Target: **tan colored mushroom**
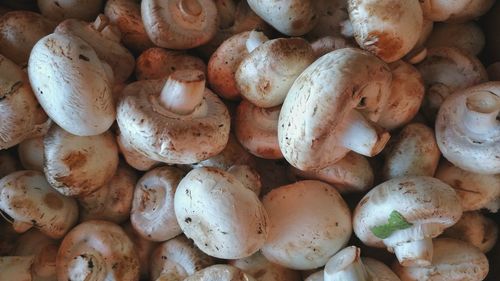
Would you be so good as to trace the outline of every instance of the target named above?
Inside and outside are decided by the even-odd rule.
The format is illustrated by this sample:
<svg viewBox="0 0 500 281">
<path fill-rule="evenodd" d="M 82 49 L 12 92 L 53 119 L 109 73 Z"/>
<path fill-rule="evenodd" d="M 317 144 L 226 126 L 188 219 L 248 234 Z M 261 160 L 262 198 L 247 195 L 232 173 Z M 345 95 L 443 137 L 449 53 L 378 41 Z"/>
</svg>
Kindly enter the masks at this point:
<svg viewBox="0 0 500 281">
<path fill-rule="evenodd" d="M 474 19 L 484 14 L 491 8 L 495 1 L 493 0 L 459 0 L 455 1 L 443 0 L 422 0 L 424 1 L 419 1 L 423 11 L 424 17 L 430 20 L 440 22 L 444 21 L 449 22 L 466 22 Z"/>
<path fill-rule="evenodd" d="M 256 279 L 256 281 L 302 281 L 301 276 L 299 272 L 279 265 L 271 262 L 266 259 L 259 251 L 251 256 L 241 259 L 229 261 L 229 264 L 236 267 L 240 269 L 244 272 L 250 275 Z"/>
<path fill-rule="evenodd" d="M 125 223 L 127 224 L 122 225 L 123 229 L 127 235 L 134 245 L 140 265 L 140 274 L 141 280 L 150 280 L 149 276 L 150 272 L 150 267 L 151 265 L 150 258 L 153 252 L 159 245 L 159 243 L 148 240 L 143 238 L 140 234 L 135 231 L 130 222 Z"/>
<path fill-rule="evenodd" d="M 30 138 L 23 141 L 19 144 L 18 149 L 18 153 L 19 159 L 24 169 L 29 170 L 34 170 L 42 172 L 44 171 L 44 142 L 43 144 L 44 137 L 36 137 L 34 138 Z"/>
<path fill-rule="evenodd" d="M 148 158 L 134 148 L 132 144 L 122 138 L 118 128 L 117 130 L 116 141 L 120 152 L 123 156 L 128 164 L 135 169 L 141 171 L 147 171 L 156 166 L 159 165 L 159 162 Z"/>
<path fill-rule="evenodd" d="M 256 281 L 254 278 L 237 268 L 233 266 L 221 264 L 217 264 L 206 268 L 199 271 L 183 280 L 184 281 Z M 160 278 L 155 281 L 169 281 L 169 279 L 164 279 Z"/>
<path fill-rule="evenodd" d="M 29 281 L 33 280 L 31 271 L 31 267 L 34 260 L 34 256 L 2 256 L 0 259 L 0 269 L 1 275 L 0 277 L 4 280 Z"/>
<path fill-rule="evenodd" d="M 462 23 L 435 23 L 433 30 L 425 44 L 428 47 L 437 47 L 446 46 L 458 48 L 476 56 L 481 52 L 485 45 L 485 35 L 477 23 L 473 21 Z"/>
<path fill-rule="evenodd" d="M 64 19 L 73 18 L 90 21 L 95 18 L 102 8 L 103 4 L 103 0 L 87 0 L 83 1 L 79 0 L 37 0 L 38 6 L 42 14 L 46 17 L 53 20 L 57 21 L 61 21 Z"/>
</svg>

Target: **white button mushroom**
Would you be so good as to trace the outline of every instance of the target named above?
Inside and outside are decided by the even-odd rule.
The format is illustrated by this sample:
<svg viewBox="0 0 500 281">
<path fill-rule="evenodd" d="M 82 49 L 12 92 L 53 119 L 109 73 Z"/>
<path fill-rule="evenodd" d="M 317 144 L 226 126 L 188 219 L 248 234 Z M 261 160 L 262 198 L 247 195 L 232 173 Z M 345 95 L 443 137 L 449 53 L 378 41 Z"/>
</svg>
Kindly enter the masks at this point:
<svg viewBox="0 0 500 281">
<path fill-rule="evenodd" d="M 34 138 L 27 139 L 20 143 L 18 147 L 18 153 L 19 159 L 24 169 L 29 170 L 34 170 L 42 172 L 44 171 L 44 148 L 43 137 L 36 137 Z"/>
<path fill-rule="evenodd" d="M 266 259 L 259 251 L 251 256 L 242 259 L 229 261 L 229 264 L 238 268 L 250 275 L 256 279 L 256 281 L 302 281 L 301 276 L 299 272 L 279 265 L 271 262 Z"/>
<path fill-rule="evenodd" d="M 451 22 L 464 22 L 472 20 L 484 14 L 491 8 L 495 1 L 493 0 L 457 0 L 453 1 L 445 0 L 421 0 L 420 3 L 425 17 L 431 20 L 440 22 L 444 21 Z"/>
<path fill-rule="evenodd" d="M 103 0 L 87 0 L 83 1 L 77 0 L 37 0 L 38 6 L 40 10 L 43 15 L 49 18 L 57 21 L 61 21 L 67 18 L 73 18 L 85 20 L 89 21 L 96 17 L 101 9 L 103 4 Z"/>
<path fill-rule="evenodd" d="M 117 130 L 116 141 L 120 152 L 123 156 L 128 164 L 135 169 L 141 171 L 147 171 L 155 166 L 159 165 L 159 162 L 148 158 L 134 148 L 132 144 L 128 141 L 124 140 L 121 136 L 118 128 Z"/>
<path fill-rule="evenodd" d="M 251 167 L 247 165 L 233 165 L 226 171 L 234 176 L 246 187 L 254 192 L 258 197 L 260 194 L 262 186 L 260 176 L 256 170 Z"/>
<path fill-rule="evenodd" d="M 256 281 L 255 279 L 241 270 L 233 266 L 221 264 L 217 264 L 206 268 L 197 272 L 182 281 Z M 169 279 L 161 279 L 161 278 L 155 281 L 169 281 Z"/>
<path fill-rule="evenodd" d="M 33 280 L 31 271 L 31 267 L 34 260 L 34 256 L 2 256 L 0 259 L 0 271 L 2 280 L 31 281 Z"/>
</svg>

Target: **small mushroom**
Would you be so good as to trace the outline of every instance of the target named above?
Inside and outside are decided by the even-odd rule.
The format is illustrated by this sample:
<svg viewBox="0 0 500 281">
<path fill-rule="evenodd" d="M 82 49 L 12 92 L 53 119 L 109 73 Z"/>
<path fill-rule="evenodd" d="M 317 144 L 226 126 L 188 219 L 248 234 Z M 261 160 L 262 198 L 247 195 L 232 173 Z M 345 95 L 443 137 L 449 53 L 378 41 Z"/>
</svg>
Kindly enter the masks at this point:
<svg viewBox="0 0 500 281">
<path fill-rule="evenodd" d="M 135 281 L 139 280 L 139 261 L 134 246 L 121 227 L 113 223 L 105 221 L 93 220 L 79 224 L 68 233 L 64 238 L 59 249 L 56 260 L 57 280 L 108 280 Z"/>
<path fill-rule="evenodd" d="M 120 152 L 123 156 L 128 164 L 135 169 L 141 171 L 147 171 L 159 164 L 159 162 L 148 158 L 134 148 L 132 144 L 122 138 L 118 129 L 117 132 L 116 141 Z"/>
<path fill-rule="evenodd" d="M 53 126 L 44 138 L 44 170 L 47 180 L 51 186 L 61 193 L 67 196 L 85 196 L 95 191 L 101 187 L 113 177 L 118 165 L 118 150 L 113 135 L 109 132 L 94 136 L 76 136 L 71 134 L 56 126 Z"/>
<path fill-rule="evenodd" d="M 374 156 L 382 150 L 389 138 L 389 134 L 374 123 L 378 120 L 390 93 L 391 74 L 388 66 L 376 57 L 367 52 L 352 48 L 344 48 L 329 53 L 318 59 L 312 64 L 296 79 L 289 92 L 281 109 L 278 130 L 278 136 L 280 148 L 284 156 L 291 165 L 302 170 L 314 170 L 323 168 L 340 160 L 351 150 L 366 156 Z"/>
<path fill-rule="evenodd" d="M 156 45 L 160 47 L 172 49 L 190 49 L 204 44 L 208 42 L 215 36 L 217 29 L 217 8 L 214 2 L 210 0 L 171 0 L 167 1 L 153 0 L 143 0 L 141 3 L 141 12 L 144 25 L 147 33 L 152 42 Z"/>
<path fill-rule="evenodd" d="M 445 46 L 458 48 L 476 56 L 481 52 L 485 45 L 485 35 L 477 23 L 473 21 L 462 23 L 435 23 L 433 30 L 425 44 L 428 47 L 438 47 Z"/>
<path fill-rule="evenodd" d="M 33 280 L 31 270 L 32 265 L 34 260 L 34 256 L 0 256 L 0 268 L 1 276 L 2 280 L 31 281 Z"/>
<path fill-rule="evenodd" d="M 491 64 L 487 67 L 487 71 L 488 75 L 490 81 L 500 81 L 500 62 L 496 62 Z"/>
<path fill-rule="evenodd" d="M 257 280 L 245 273 L 241 270 L 233 266 L 221 264 L 216 264 L 201 270 L 190 276 L 184 279 L 183 281 L 255 281 Z M 163 279 L 161 278 L 155 281 L 169 281 L 169 279 Z"/>
<path fill-rule="evenodd" d="M 166 83 L 162 80 L 146 80 L 133 83 L 126 87 L 119 102 L 117 112 L 117 121 L 123 141 L 129 142 L 132 147 L 148 158 L 154 160 L 172 164 L 190 164 L 205 160 L 221 152 L 228 141 L 229 133 L 230 118 L 226 107 L 217 96 L 205 87 L 205 75 L 199 70 L 179 70 L 170 75 Z"/>
<path fill-rule="evenodd" d="M 250 275 L 256 279 L 256 281 L 300 281 L 302 280 L 301 276 L 299 272 L 270 262 L 259 251 L 251 256 L 242 259 L 229 261 L 229 264 L 236 267 L 240 269 L 244 272 Z"/>
<path fill-rule="evenodd" d="M 56 239 L 62 238 L 71 228 L 77 222 L 78 212 L 77 202 L 74 199 L 61 195 L 48 184 L 43 174 L 37 171 L 18 171 L 3 177 L 0 181 L 0 209 L 11 218 L 15 230 L 20 233 L 25 232 L 33 226 L 49 237 Z"/>
<path fill-rule="evenodd" d="M 64 19 L 72 18 L 90 21 L 95 18 L 102 8 L 104 0 L 88 0 L 84 1 L 76 0 L 37 0 L 38 6 L 42 14 L 46 17 L 53 20 L 57 21 L 61 21 Z"/>
<path fill-rule="evenodd" d="M 18 149 L 18 153 L 19 159 L 24 169 L 29 170 L 34 170 L 42 172 L 44 171 L 44 148 L 43 137 L 36 137 L 34 138 L 26 139 L 19 144 Z"/>
<path fill-rule="evenodd" d="M 264 196 L 263 203 L 266 210 L 269 215 L 269 233 L 268 238 L 261 250 L 264 256 L 271 262 L 293 269 L 313 269 L 325 265 L 330 257 L 346 245 L 352 233 L 351 214 L 347 205 L 335 188 L 325 183 L 312 181 L 301 181 L 274 189 Z"/>
<path fill-rule="evenodd" d="M 424 1 L 419 1 L 425 17 L 430 20 L 440 22 L 466 22 L 474 19 L 486 13 L 492 6 L 496 2 L 493 0 L 460 0 L 456 1 L 442 0 L 422 0 Z"/>
<path fill-rule="evenodd" d="M 143 238 L 140 234 L 135 231 L 130 222 L 128 222 L 122 226 L 125 232 L 134 245 L 140 265 L 140 274 L 141 280 L 150 280 L 149 276 L 150 272 L 150 258 L 155 248 L 159 246 L 159 243 L 148 240 Z"/>
<path fill-rule="evenodd" d="M 233 165 L 226 171 L 236 177 L 243 185 L 254 192 L 258 196 L 260 195 L 262 187 L 260 176 L 256 170 L 247 165 Z"/>
<path fill-rule="evenodd" d="M 268 219 L 266 211 L 255 193 L 246 187 L 231 174 L 215 168 L 204 167 L 192 170 L 181 180 L 175 193 L 174 202 L 175 213 L 179 224 L 186 237 L 193 239 L 196 246 L 205 253 L 214 257 L 228 259 L 236 259 L 246 257 L 251 255 L 260 249 L 266 240 L 268 232 Z"/>
<path fill-rule="evenodd" d="M 461 169 L 475 173 L 486 174 L 496 174 L 500 173 L 500 122 L 498 118 L 500 110 L 500 82 L 489 82 L 456 92 L 447 98 L 441 106 L 436 119 L 436 137 L 437 143 L 441 152 L 446 159 Z"/>
<path fill-rule="evenodd" d="M 177 221 L 174 209 L 174 195 L 178 185 L 185 172 L 173 167 L 164 166 L 151 170 L 142 176 L 137 183 L 134 192 L 130 217 L 132 225 L 139 234 L 146 239 L 153 241 L 165 241 L 174 237 L 182 233 L 181 229 Z"/>
<path fill-rule="evenodd" d="M 407 267 L 402 266 L 397 263 L 393 264 L 393 269 L 402 281 L 419 281 L 423 280 L 430 281 L 479 281 L 484 280 L 488 273 L 489 269 L 488 261 L 485 255 L 479 249 L 468 243 L 458 240 L 446 238 L 434 239 L 434 254 L 432 264 L 419 266 Z"/>
<path fill-rule="evenodd" d="M 423 266 L 430 265 L 433 260 L 432 243 L 432 238 L 437 237 L 447 228 L 455 224 L 462 215 L 462 208 L 457 195 L 453 189 L 446 184 L 434 178 L 412 176 L 414 177 L 401 177 L 384 182 L 368 192 L 358 204 L 354 212 L 353 225 L 355 234 L 366 246 L 382 248 L 386 247 L 390 252 L 394 252 L 400 264 L 404 266 Z"/>
</svg>

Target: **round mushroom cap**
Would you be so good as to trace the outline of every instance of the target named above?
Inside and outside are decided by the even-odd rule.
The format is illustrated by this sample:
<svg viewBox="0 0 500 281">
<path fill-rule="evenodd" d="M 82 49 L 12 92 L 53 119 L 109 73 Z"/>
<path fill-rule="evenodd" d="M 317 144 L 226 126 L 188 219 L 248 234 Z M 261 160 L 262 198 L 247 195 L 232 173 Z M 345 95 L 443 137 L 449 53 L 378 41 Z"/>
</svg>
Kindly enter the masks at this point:
<svg viewBox="0 0 500 281">
<path fill-rule="evenodd" d="M 316 268 L 324 265 L 335 253 L 346 245 L 352 233 L 351 214 L 347 205 L 338 192 L 330 185 L 317 181 L 307 180 L 309 181 L 301 181 L 274 189 L 264 196 L 263 203 L 266 210 L 269 215 L 269 236 L 261 250 L 264 256 L 271 262 L 293 269 L 303 270 Z"/>
<path fill-rule="evenodd" d="M 241 270 L 236 267 L 228 265 L 222 264 L 217 264 L 206 268 L 199 271 L 183 280 L 184 281 L 257 281 L 253 277 L 245 273 Z M 169 280 L 160 279 L 156 281 L 167 281 Z"/>
<path fill-rule="evenodd" d="M 176 0 L 172 1 L 150 0 L 145 0 L 141 2 L 141 12 L 144 25 L 147 33 L 152 42 L 156 45 L 160 47 L 172 49 L 190 49 L 204 44 L 210 41 L 215 35 L 217 31 L 217 8 L 214 2 L 210 0 Z"/>
<path fill-rule="evenodd" d="M 487 12 L 495 2 L 495 0 L 456 0 L 452 1 L 446 0 L 422 0 L 424 1 L 419 1 L 424 15 L 427 19 L 438 22 L 466 22 L 477 18 Z"/>
<path fill-rule="evenodd" d="M 250 256 L 242 259 L 229 261 L 229 264 L 236 267 L 240 269 L 246 273 L 254 277 L 258 281 L 302 281 L 301 275 L 298 271 L 287 268 L 269 261 L 263 256 L 261 252 L 258 252 Z"/>
<path fill-rule="evenodd" d="M 461 49 L 473 55 L 477 55 L 481 52 L 485 45 L 485 35 L 477 23 L 473 21 L 471 21 L 464 23 L 435 23 L 433 30 L 425 44 L 428 47 L 434 47 L 447 46 Z"/>
<path fill-rule="evenodd" d="M 132 144 L 122 138 L 118 129 L 117 132 L 116 141 L 120 152 L 123 156 L 128 165 L 129 165 L 135 169 L 141 171 L 147 171 L 160 163 L 158 161 L 152 160 L 146 157 L 134 148 Z"/>
<path fill-rule="evenodd" d="M 247 188 L 229 173 L 215 168 L 205 167 L 192 170 L 181 180 L 175 193 L 174 202 L 175 213 L 179 224 L 186 237 L 193 239 L 196 246 L 206 253 L 214 257 L 228 259 L 236 259 L 246 257 L 251 255 L 260 249 L 266 240 L 268 232 L 268 219 L 266 211 L 255 193 Z"/>
<path fill-rule="evenodd" d="M 37 0 L 38 7 L 43 15 L 48 18 L 57 21 L 62 21 L 63 19 L 74 18 L 89 21 L 93 20 L 101 10 L 103 5 L 103 0 L 87 0 L 83 1 L 79 0 Z"/>
<path fill-rule="evenodd" d="M 48 181 L 52 187 L 61 193 L 67 196 L 82 196 L 90 194 L 101 187 L 111 179 L 115 173 L 118 165 L 118 149 L 114 139 L 113 135 L 109 132 L 94 136 L 76 136 L 69 133 L 57 126 L 53 126 L 46 135 L 44 141 L 44 171 Z"/>
<path fill-rule="evenodd" d="M 44 171 L 44 148 L 43 137 L 36 137 L 34 138 L 27 139 L 20 143 L 18 147 L 18 153 L 19 159 L 24 169 L 29 170 L 34 170 L 42 172 Z"/>
</svg>

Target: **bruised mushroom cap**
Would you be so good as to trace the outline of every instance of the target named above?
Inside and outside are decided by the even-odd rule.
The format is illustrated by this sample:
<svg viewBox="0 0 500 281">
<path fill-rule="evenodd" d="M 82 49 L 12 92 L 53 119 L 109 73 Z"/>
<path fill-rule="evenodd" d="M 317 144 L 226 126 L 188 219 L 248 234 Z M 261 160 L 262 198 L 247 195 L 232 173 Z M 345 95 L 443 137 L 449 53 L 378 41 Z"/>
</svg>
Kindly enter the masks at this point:
<svg viewBox="0 0 500 281">
<path fill-rule="evenodd" d="M 389 180 L 377 186 L 367 193 L 358 204 L 354 212 L 353 225 L 355 234 L 365 245 L 382 248 L 386 247 L 398 257 L 399 262 L 405 266 L 418 265 L 429 265 L 432 259 L 432 239 L 457 222 L 462 214 L 462 210 L 457 193 L 449 186 L 433 177 L 403 177 Z"/>
<path fill-rule="evenodd" d="M 2 50 L 2 54 L 16 63 L 22 65 L 28 62 L 31 50 L 37 41 L 43 37 L 49 34 L 54 30 L 56 23 L 49 20 L 37 13 L 26 11 L 11 11 L 0 17 L 0 49 Z"/>
<path fill-rule="evenodd" d="M 422 0 L 424 1 L 419 1 L 424 15 L 429 20 L 440 22 L 464 22 L 472 20 L 486 13 L 492 6 L 495 2 L 495 0 L 456 0 L 452 1 L 448 0 Z"/>
<path fill-rule="evenodd" d="M 61 193 L 67 196 L 82 196 L 87 195 L 98 189 L 112 178 L 118 166 L 118 150 L 113 135 L 109 132 L 94 136 L 76 136 L 71 134 L 56 126 L 53 126 L 46 135 L 44 141 L 44 169 L 47 180 L 51 186 Z"/>
<path fill-rule="evenodd" d="M 113 102 L 111 83 L 106 74 L 105 67 L 91 46 L 78 37 L 72 35 L 52 34 L 40 39 L 33 48 L 28 65 L 28 73 L 31 84 L 37 98 L 43 108 L 52 120 L 68 132 L 77 135 L 97 135 L 106 131 L 113 124 L 115 117 L 115 109 Z"/>
<path fill-rule="evenodd" d="M 51 239 L 42 233 L 36 230 L 30 230 L 18 238 L 13 254 L 19 256 L 34 256 L 33 265 L 31 266 L 31 270 L 34 280 L 40 281 L 49 280 L 56 280 L 56 259 L 59 243 L 55 240 Z"/>
<path fill-rule="evenodd" d="M 165 241 L 174 237 L 182 233 L 181 229 L 176 219 L 174 208 L 174 195 L 178 185 L 184 174 L 184 172 L 176 168 L 166 166 L 153 169 L 140 178 L 136 185 L 133 197 L 132 208 L 130 217 L 132 225 L 137 232 L 144 238 L 154 241 Z"/>
<path fill-rule="evenodd" d="M 479 210 L 485 208 L 492 212 L 496 212 L 500 207 L 500 174 L 485 175 L 466 171 L 457 167 L 446 161 L 442 161 L 439 166 L 436 172 L 435 177 L 453 187 L 460 198 L 461 204 L 464 210 L 467 211 Z"/>
<path fill-rule="evenodd" d="M 271 262 L 266 259 L 259 251 L 251 256 L 242 259 L 229 261 L 229 264 L 238 268 L 242 270 L 253 277 L 258 281 L 302 281 L 301 276 L 299 272 L 279 265 Z"/>
<path fill-rule="evenodd" d="M 204 44 L 210 41 L 215 35 L 217 31 L 217 9 L 215 3 L 210 0 L 174 0 L 170 1 L 150 0 L 145 0 L 141 2 L 141 12 L 143 21 L 147 34 L 154 44 L 160 47 L 172 49 L 190 49 Z"/>
<path fill-rule="evenodd" d="M 91 220 L 78 225 L 69 232 L 64 238 L 59 249 L 56 262 L 58 280 L 109 280 L 132 281 L 139 280 L 139 261 L 133 244 L 120 226 L 107 221 Z"/>
<path fill-rule="evenodd" d="M 34 226 L 47 236 L 56 239 L 62 238 L 71 228 L 76 222 L 78 217 L 78 209 L 76 201 L 74 199 L 61 195 L 48 184 L 43 174 L 37 171 L 18 171 L 3 177 L 0 181 L 0 209 L 12 218 L 14 226 L 17 232 L 24 232 Z"/>
<path fill-rule="evenodd" d="M 24 169 L 29 170 L 34 170 L 42 172 L 44 171 L 44 150 L 43 137 L 36 137 L 34 138 L 27 139 L 20 143 L 18 147 L 18 153 L 19 159 Z"/>
<path fill-rule="evenodd" d="M 264 256 L 271 262 L 293 269 L 313 269 L 325 265 L 329 258 L 346 245 L 352 233 L 351 214 L 347 205 L 338 192 L 330 185 L 317 181 L 301 181 L 274 189 L 267 194 L 262 201 L 269 216 L 269 236 L 261 250 Z"/>
<path fill-rule="evenodd" d="M 417 42 L 421 33 L 423 24 L 423 19 L 422 10 L 418 1 L 399 1 L 395 2 L 391 0 L 348 0 L 349 17 L 351 21 L 355 38 L 360 47 L 374 54 L 387 62 L 393 62 L 401 58 L 409 52 Z"/>
<path fill-rule="evenodd" d="M 440 107 L 436 121 L 436 137 L 438 146 L 445 158 L 459 168 L 475 173 L 486 174 L 500 174 L 500 122 L 498 118 L 500 110 L 500 82 L 489 82 L 472 87 L 455 93 L 447 98 Z"/>
<path fill-rule="evenodd" d="M 367 52 L 351 48 L 345 48 L 330 53 L 321 57 L 312 64 L 296 79 L 289 92 L 281 109 L 278 130 L 278 136 L 280 148 L 284 156 L 290 164 L 302 170 L 309 170 L 320 169 L 336 162 L 342 158 L 351 150 L 367 156 L 372 156 L 382 151 L 390 135 L 371 122 L 378 120 L 390 93 L 391 74 L 388 66 L 383 62 Z"/>
<path fill-rule="evenodd" d="M 125 223 L 127 224 L 122 225 L 123 229 L 127 235 L 134 245 L 140 265 L 140 272 L 141 280 L 149 280 L 150 262 L 150 258 L 154 250 L 160 243 L 155 242 L 145 239 L 134 230 L 130 222 Z"/>
<path fill-rule="evenodd" d="M 159 164 L 159 162 L 148 158 L 135 149 L 132 144 L 128 141 L 123 139 L 118 131 L 116 141 L 120 152 L 123 156 L 128 164 L 135 169 L 141 171 L 147 171 Z"/>
<path fill-rule="evenodd" d="M 261 248 L 267 238 L 268 230 L 268 219 L 266 211 L 255 193 L 246 187 L 231 174 L 215 168 L 204 167 L 192 170 L 181 181 L 175 193 L 174 202 L 175 213 L 179 224 L 186 237 L 193 239 L 196 246 L 206 253 L 217 258 L 236 259 L 250 256 Z"/>
<path fill-rule="evenodd" d="M 236 267 L 228 265 L 222 264 L 217 264 L 206 268 L 199 271 L 183 280 L 184 281 L 257 281 L 253 277 L 245 273 L 241 270 Z M 156 281 L 169 281 L 160 278 L 160 279 Z"/>
<path fill-rule="evenodd" d="M 42 14 L 46 17 L 53 20 L 57 21 L 61 21 L 68 18 L 73 18 L 90 21 L 98 14 L 101 9 L 103 4 L 103 0 L 88 0 L 84 1 L 76 0 L 37 0 L 38 6 Z"/>
<path fill-rule="evenodd" d="M 0 271 L 2 274 L 0 277 L 5 280 L 28 281 L 33 281 L 32 277 L 31 268 L 34 260 L 34 256 L 0 256 Z"/>
<path fill-rule="evenodd" d="M 242 96 L 256 106 L 267 108 L 277 106 L 283 103 L 290 88 L 295 80 L 315 59 L 315 55 L 311 46 L 308 42 L 301 38 L 281 38 L 270 40 L 260 45 L 241 61 L 235 74 L 237 86 Z"/>
<path fill-rule="evenodd" d="M 473 55 L 478 55 L 482 50 L 485 44 L 485 37 L 483 32 L 477 23 L 473 21 L 463 23 L 436 23 L 430 36 L 424 44 L 428 47 L 435 47 L 446 46 L 459 48 Z"/>
<path fill-rule="evenodd" d="M 396 273 L 401 279 L 401 281 L 418 281 L 422 280 L 433 281 L 479 281 L 484 279 L 488 273 L 489 269 L 488 261 L 486 257 L 479 249 L 468 243 L 458 240 L 446 238 L 439 238 L 434 240 L 433 256 L 432 265 L 417 267 L 405 267 L 395 262 L 393 268 Z"/>
</svg>

